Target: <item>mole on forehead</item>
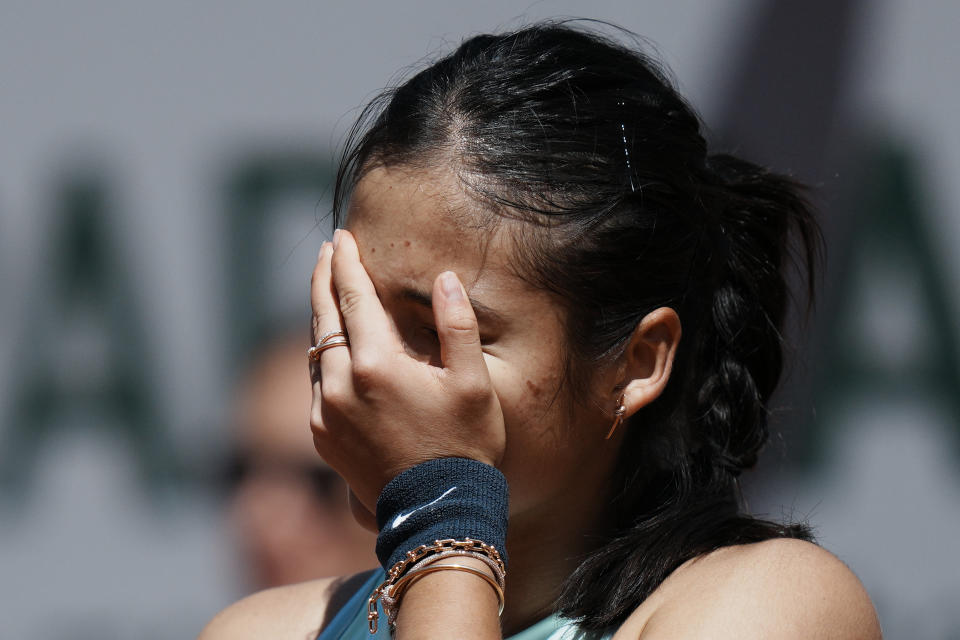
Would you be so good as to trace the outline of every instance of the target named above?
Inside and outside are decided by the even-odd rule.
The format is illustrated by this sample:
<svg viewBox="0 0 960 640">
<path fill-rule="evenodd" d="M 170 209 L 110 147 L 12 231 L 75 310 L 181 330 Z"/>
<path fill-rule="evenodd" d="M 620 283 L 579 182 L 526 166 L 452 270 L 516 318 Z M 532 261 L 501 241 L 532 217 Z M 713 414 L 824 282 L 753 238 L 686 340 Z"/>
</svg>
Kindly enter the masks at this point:
<svg viewBox="0 0 960 640">
<path fill-rule="evenodd" d="M 482 271 L 482 256 L 478 253 L 474 258 L 465 247 L 463 242 L 458 242 L 456 238 L 451 239 L 435 238 L 428 235 L 417 237 L 412 235 L 387 238 L 367 236 L 361 228 L 354 231 L 358 243 L 362 261 L 370 261 L 369 268 L 388 272 L 396 277 L 409 278 L 418 280 L 429 275 L 431 279 L 442 271 L 451 270 L 468 275 Z"/>
<path fill-rule="evenodd" d="M 383 266 L 410 276 L 419 276 L 422 270 L 439 272 L 447 269 L 468 272 L 480 271 L 503 262 L 505 257 L 496 257 L 496 249 L 490 246 L 490 238 L 485 238 L 482 232 L 452 224 L 445 224 L 431 216 L 409 216 L 399 211 L 392 217 L 358 211 L 347 220 L 346 228 L 355 234 L 362 259 L 376 259 Z"/>
</svg>

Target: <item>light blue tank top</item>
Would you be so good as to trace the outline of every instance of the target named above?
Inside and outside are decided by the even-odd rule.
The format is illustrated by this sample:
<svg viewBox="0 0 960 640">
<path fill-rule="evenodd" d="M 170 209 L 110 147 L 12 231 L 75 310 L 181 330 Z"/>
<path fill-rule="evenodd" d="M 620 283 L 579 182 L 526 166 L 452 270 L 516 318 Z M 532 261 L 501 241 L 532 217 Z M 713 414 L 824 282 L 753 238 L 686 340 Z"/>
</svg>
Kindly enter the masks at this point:
<svg viewBox="0 0 960 640">
<path fill-rule="evenodd" d="M 391 640 L 385 615 L 380 607 L 380 602 L 377 603 L 381 623 L 375 635 L 369 634 L 367 616 L 367 604 L 370 593 L 384 580 L 385 575 L 380 569 L 371 573 L 370 577 L 340 610 L 317 638 L 317 640 Z M 574 640 L 580 637 L 579 631 L 574 624 L 555 615 L 551 615 L 505 640 Z M 603 635 L 601 640 L 608 640 L 613 636 L 612 632 Z"/>
</svg>

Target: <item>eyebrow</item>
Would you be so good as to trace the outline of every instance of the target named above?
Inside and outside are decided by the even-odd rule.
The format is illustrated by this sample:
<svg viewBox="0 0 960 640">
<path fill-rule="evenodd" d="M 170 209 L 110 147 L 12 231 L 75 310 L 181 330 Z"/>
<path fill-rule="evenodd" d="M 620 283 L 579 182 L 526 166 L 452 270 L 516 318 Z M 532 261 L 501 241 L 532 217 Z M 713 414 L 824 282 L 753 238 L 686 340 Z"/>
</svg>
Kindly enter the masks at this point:
<svg viewBox="0 0 960 640">
<path fill-rule="evenodd" d="M 505 319 L 503 315 L 490 307 L 468 296 L 468 299 L 475 312 L 479 323 L 488 325 L 493 324 L 505 324 Z M 432 294 L 428 292 L 410 287 L 404 287 L 399 292 L 400 298 L 428 308 L 432 310 Z"/>
</svg>

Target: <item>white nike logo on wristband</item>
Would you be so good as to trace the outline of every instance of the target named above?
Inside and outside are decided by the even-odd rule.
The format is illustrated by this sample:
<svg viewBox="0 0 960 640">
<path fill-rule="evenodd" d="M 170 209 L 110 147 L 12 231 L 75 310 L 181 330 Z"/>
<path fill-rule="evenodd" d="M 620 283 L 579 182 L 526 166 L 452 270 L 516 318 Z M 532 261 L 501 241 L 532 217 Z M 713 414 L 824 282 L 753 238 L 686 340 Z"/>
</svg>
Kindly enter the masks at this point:
<svg viewBox="0 0 960 640">
<path fill-rule="evenodd" d="M 401 513 L 394 519 L 390 525 L 390 529 L 395 529 L 401 525 L 407 519 L 417 512 L 433 505 L 438 502 L 457 489 L 458 487 L 454 486 L 447 490 L 437 498 L 406 513 Z"/>
</svg>

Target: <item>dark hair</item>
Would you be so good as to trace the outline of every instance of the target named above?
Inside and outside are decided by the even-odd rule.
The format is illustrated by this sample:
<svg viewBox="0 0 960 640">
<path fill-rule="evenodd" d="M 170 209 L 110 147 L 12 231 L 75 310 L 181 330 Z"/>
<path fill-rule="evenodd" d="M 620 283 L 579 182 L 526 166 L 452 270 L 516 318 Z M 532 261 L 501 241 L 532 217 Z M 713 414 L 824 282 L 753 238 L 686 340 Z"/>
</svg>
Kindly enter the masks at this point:
<svg viewBox="0 0 960 640">
<path fill-rule="evenodd" d="M 797 182 L 728 155 L 709 155 L 698 117 L 651 58 L 599 33 L 550 21 L 502 35 L 481 35 L 466 40 L 455 51 L 370 103 L 354 127 L 343 155 L 335 191 L 335 214 L 364 172 L 377 165 L 453 166 L 465 187 L 494 214 L 524 221 L 515 257 L 519 275 L 554 293 L 566 310 L 569 352 L 568 381 L 575 391 L 585 389 L 583 373 L 620 356 L 641 318 L 661 305 L 675 308 L 684 327 L 671 378 L 662 396 L 633 416 L 617 468 L 610 514 L 616 529 L 570 576 L 558 605 L 560 613 L 578 620 L 582 629 L 597 630 L 621 623 L 680 563 L 718 547 L 780 537 L 811 538 L 805 525 L 779 525 L 741 514 L 737 475 L 754 464 L 767 437 L 768 401 L 781 376 L 784 344 L 781 333 L 789 296 L 786 274 L 791 229 L 797 229 L 812 302 L 815 261 L 823 239 Z"/>
</svg>

